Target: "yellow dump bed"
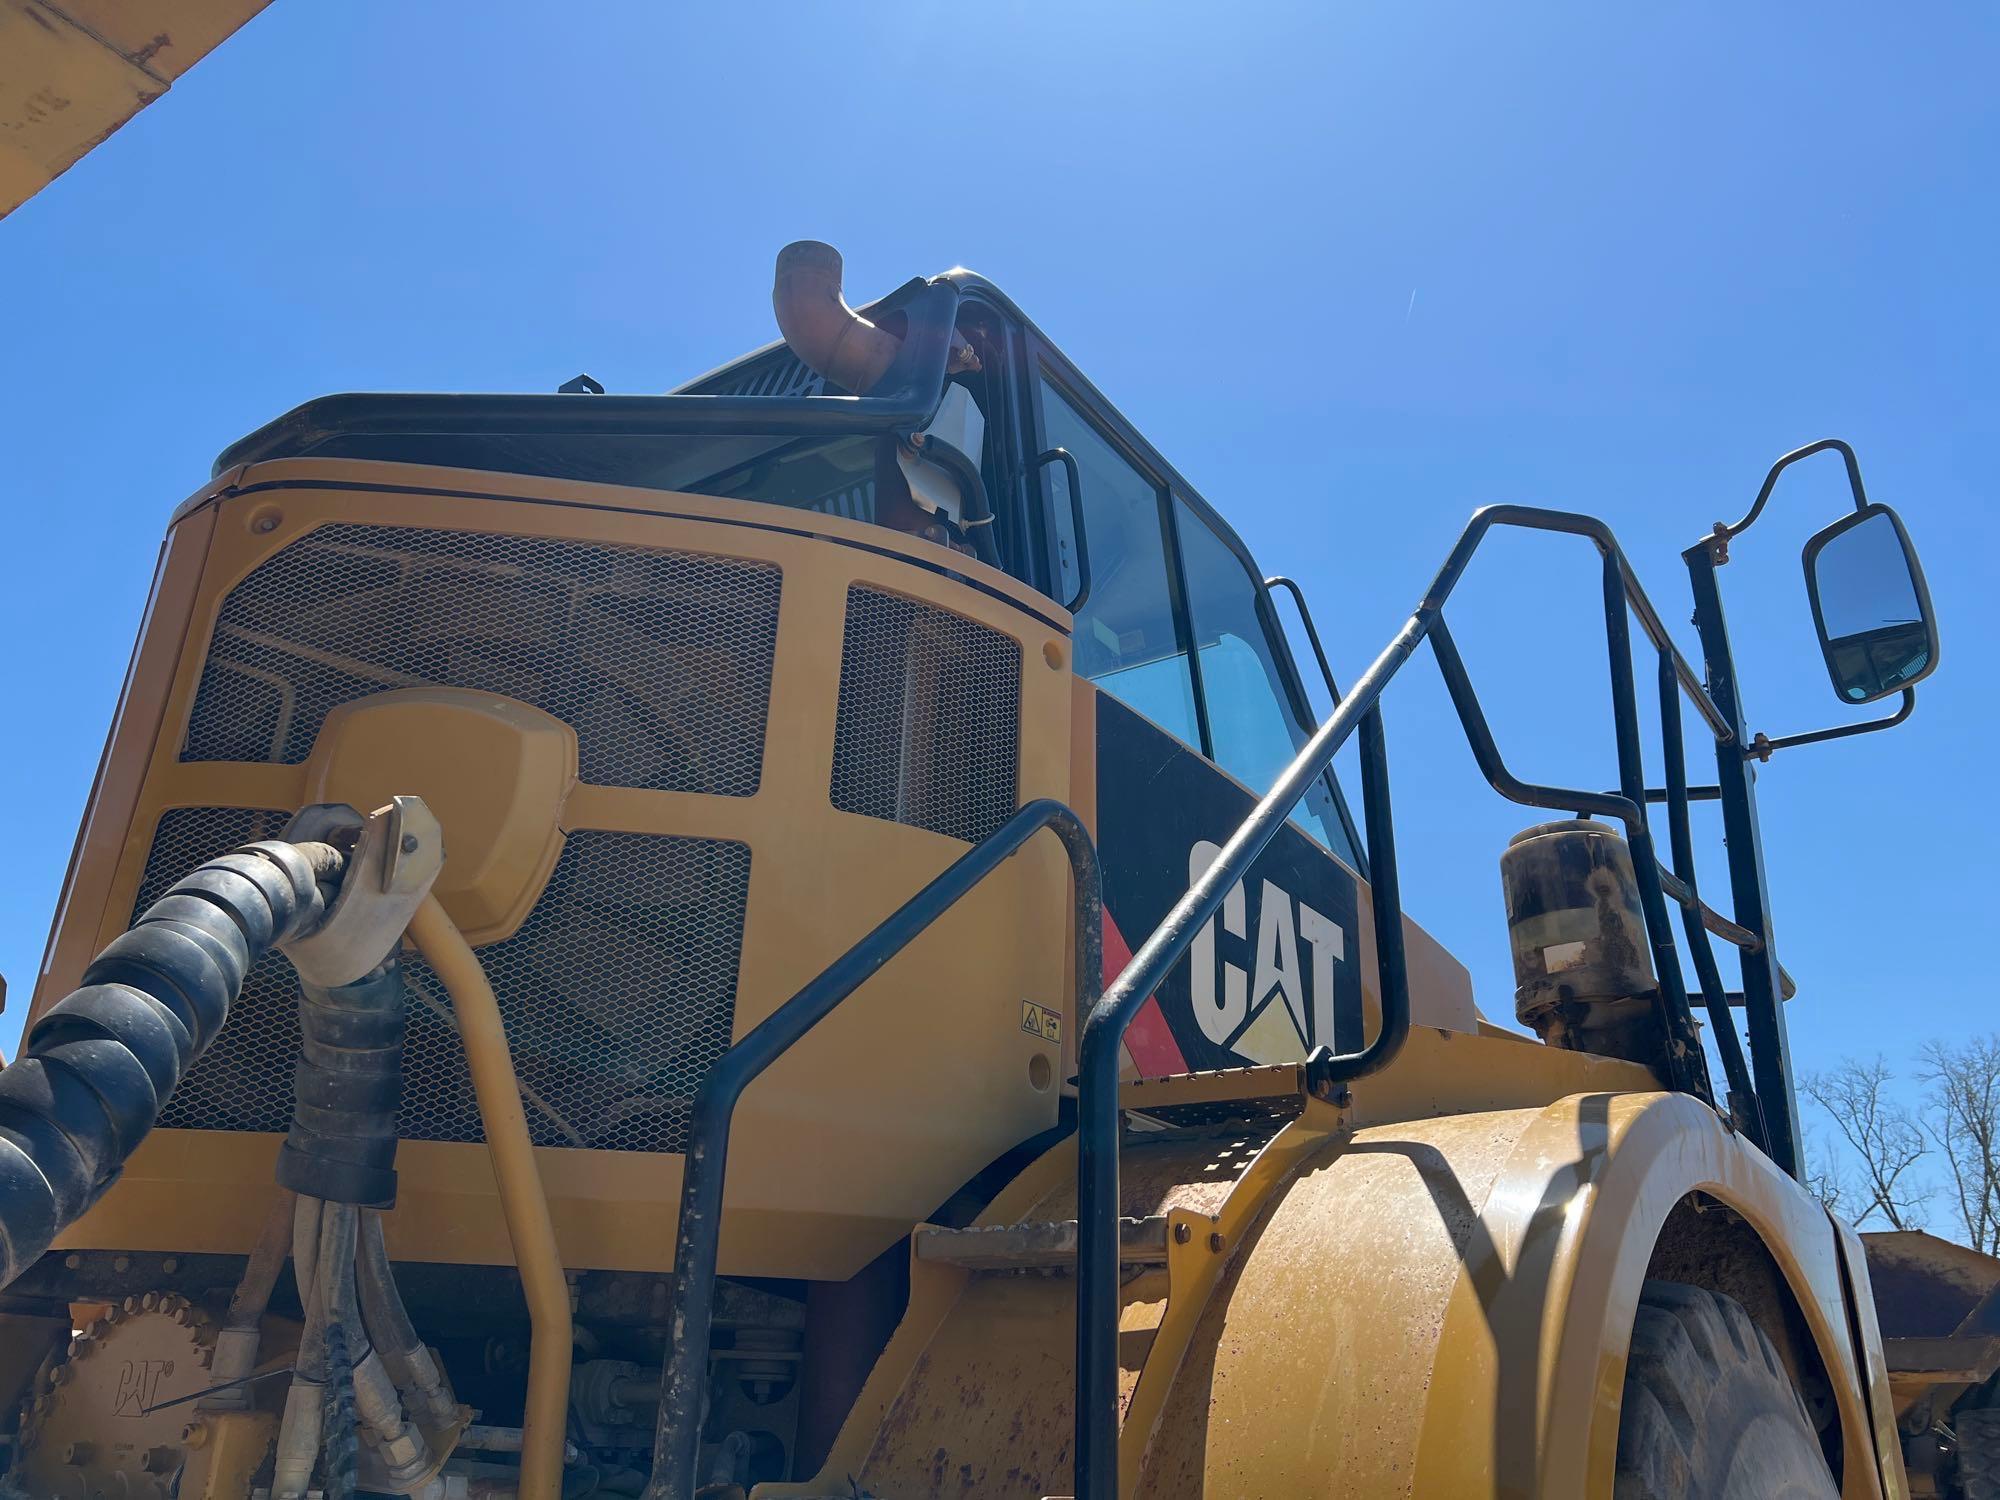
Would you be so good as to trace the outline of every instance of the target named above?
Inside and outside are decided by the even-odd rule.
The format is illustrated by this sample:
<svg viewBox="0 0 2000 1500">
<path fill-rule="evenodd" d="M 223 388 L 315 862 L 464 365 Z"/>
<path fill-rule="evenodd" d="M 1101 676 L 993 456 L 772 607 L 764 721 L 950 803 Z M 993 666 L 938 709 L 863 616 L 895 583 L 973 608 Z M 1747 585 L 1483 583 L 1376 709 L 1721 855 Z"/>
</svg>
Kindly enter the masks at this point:
<svg viewBox="0 0 2000 1500">
<path fill-rule="evenodd" d="M 187 70 L 265 6 L 268 0 L 0 0 L 0 217 L 11 212 L 166 91 Z"/>
</svg>

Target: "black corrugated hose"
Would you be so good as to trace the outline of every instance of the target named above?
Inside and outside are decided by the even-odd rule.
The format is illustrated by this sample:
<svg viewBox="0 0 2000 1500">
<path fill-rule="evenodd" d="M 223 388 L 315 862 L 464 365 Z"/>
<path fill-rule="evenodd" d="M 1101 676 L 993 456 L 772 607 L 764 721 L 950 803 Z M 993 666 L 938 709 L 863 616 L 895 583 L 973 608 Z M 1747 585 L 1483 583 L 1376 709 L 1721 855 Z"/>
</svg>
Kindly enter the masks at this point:
<svg viewBox="0 0 2000 1500">
<path fill-rule="evenodd" d="M 254 842 L 204 864 L 147 909 L 130 930 L 106 947 L 84 973 L 82 986 L 55 1005 L 31 1028 L 23 1055 L 0 1073 L 0 1288 L 12 1282 L 111 1185 L 196 1057 L 218 1034 L 250 968 L 274 945 L 308 930 L 320 919 L 343 868 L 343 855 L 329 844 Z"/>
</svg>

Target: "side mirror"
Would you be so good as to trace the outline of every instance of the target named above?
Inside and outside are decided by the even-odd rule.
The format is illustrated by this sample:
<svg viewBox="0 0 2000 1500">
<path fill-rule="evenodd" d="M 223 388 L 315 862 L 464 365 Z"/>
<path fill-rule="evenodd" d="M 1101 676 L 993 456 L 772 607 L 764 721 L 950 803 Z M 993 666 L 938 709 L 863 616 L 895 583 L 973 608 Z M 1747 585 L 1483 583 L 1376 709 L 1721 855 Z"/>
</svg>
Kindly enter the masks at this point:
<svg viewBox="0 0 2000 1500">
<path fill-rule="evenodd" d="M 1858 706 L 1903 691 L 1934 671 L 1938 661 L 1939 638 L 1922 569 L 1901 521 L 1890 507 L 1868 503 L 1817 533 L 1807 542 L 1802 556 L 1807 588 L 1829 675 L 1841 701 Z"/>
</svg>

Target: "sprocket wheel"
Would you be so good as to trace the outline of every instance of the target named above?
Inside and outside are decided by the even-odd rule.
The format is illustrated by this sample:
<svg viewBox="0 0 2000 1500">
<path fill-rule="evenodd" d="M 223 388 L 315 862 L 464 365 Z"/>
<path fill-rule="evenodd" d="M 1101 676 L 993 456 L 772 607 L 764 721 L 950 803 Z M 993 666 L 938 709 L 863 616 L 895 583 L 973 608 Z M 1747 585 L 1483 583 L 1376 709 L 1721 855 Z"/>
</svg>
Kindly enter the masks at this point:
<svg viewBox="0 0 2000 1500">
<path fill-rule="evenodd" d="M 25 1406 L 16 1462 L 5 1483 L 22 1494 L 64 1500 L 169 1500 L 184 1462 L 182 1434 L 192 1417 L 192 1404 L 177 1399 L 201 1393 L 208 1385 L 216 1329 L 206 1315 L 177 1293 L 151 1292 L 126 1299 L 77 1333 Z"/>
</svg>

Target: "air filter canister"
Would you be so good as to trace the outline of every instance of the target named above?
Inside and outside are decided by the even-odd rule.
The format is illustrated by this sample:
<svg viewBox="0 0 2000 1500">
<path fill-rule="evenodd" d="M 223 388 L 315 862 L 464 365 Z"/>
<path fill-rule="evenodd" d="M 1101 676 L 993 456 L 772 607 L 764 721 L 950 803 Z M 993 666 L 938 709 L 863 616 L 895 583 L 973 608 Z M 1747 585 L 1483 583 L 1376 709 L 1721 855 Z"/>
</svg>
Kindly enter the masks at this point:
<svg viewBox="0 0 2000 1500">
<path fill-rule="evenodd" d="M 1566 820 L 1533 826 L 1514 836 L 1501 858 L 1501 871 L 1515 976 L 1517 1018 L 1550 1045 L 1651 1063 L 1663 1057 L 1663 1039 L 1644 919 L 1630 851 L 1624 839 L 1607 826 L 1590 820 Z"/>
</svg>

